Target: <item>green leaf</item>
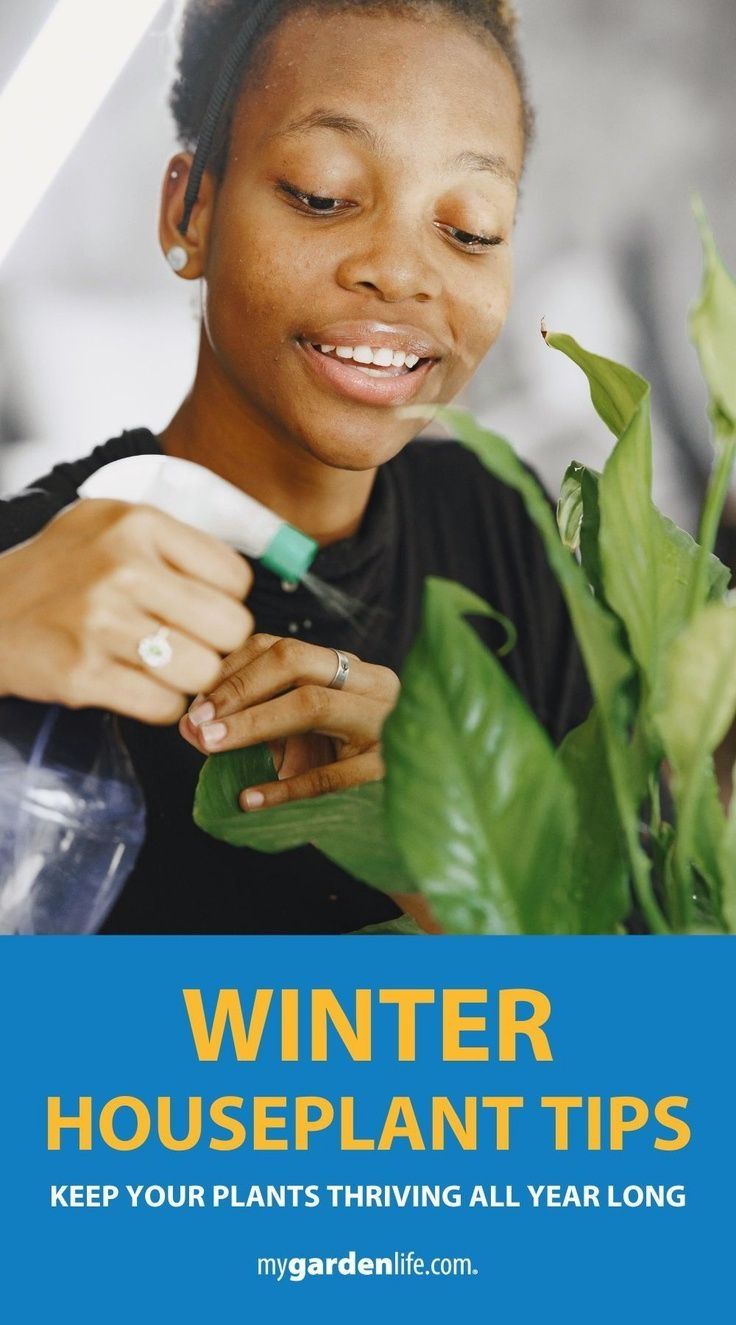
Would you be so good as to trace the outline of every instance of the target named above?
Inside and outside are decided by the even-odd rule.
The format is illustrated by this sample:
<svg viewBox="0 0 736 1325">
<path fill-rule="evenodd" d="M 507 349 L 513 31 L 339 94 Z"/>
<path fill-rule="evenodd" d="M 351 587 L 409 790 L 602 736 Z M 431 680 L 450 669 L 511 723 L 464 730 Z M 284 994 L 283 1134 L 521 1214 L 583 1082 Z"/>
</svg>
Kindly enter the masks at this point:
<svg viewBox="0 0 736 1325">
<path fill-rule="evenodd" d="M 692 900 L 695 889 L 693 869 L 696 865 L 723 893 L 730 879 L 724 863 L 723 848 L 718 842 L 725 835 L 725 821 L 717 833 L 713 796 L 707 788 L 712 775 L 711 757 L 733 723 L 736 706 L 736 602 L 710 604 L 699 611 L 669 649 L 660 706 L 654 716 L 673 775 L 673 789 L 677 811 L 677 833 L 672 853 L 672 876 L 677 898 L 679 927 L 686 927 L 693 912 Z M 714 858 L 719 862 L 720 879 L 715 878 Z M 715 834 L 714 844 L 707 840 Z"/>
<path fill-rule="evenodd" d="M 365 927 L 357 931 L 353 931 L 353 935 L 365 935 L 369 936 L 394 935 L 430 937 L 410 915 L 403 915 L 394 919 L 378 924 Z"/>
<path fill-rule="evenodd" d="M 562 544 L 552 510 L 542 488 L 505 439 L 480 427 L 466 411 L 451 407 L 403 406 L 401 414 L 410 417 L 438 417 L 465 446 L 472 450 L 491 473 L 521 494 L 528 514 L 540 533 L 551 568 L 565 597 L 591 685 L 599 709 L 617 809 L 639 898 L 653 930 L 661 933 L 667 931 L 651 892 L 651 866 L 639 842 L 639 806 L 645 794 L 650 770 L 647 750 L 642 742 L 630 743 L 628 733 L 636 714 L 631 693 L 636 671 L 620 642 L 620 622 L 592 595 L 582 568 Z M 608 405 L 612 418 L 618 395 Z"/>
<path fill-rule="evenodd" d="M 736 601 L 706 605 L 673 643 L 668 654 L 665 677 L 666 683 L 656 720 L 664 742 L 667 757 L 680 779 L 690 778 L 700 766 L 704 757 L 713 753 L 728 731 L 736 712 Z"/>
<path fill-rule="evenodd" d="M 426 418 L 428 414 L 440 419 L 468 449 L 472 451 L 489 471 L 520 494 L 529 516 L 541 536 L 550 566 L 563 592 L 583 654 L 591 684 L 605 718 L 612 714 L 618 723 L 624 726 L 633 714 L 625 691 L 633 675 L 632 664 L 620 644 L 618 622 L 593 599 L 581 567 L 561 542 L 552 508 L 541 486 L 504 438 L 480 427 L 466 411 L 452 407 L 403 407 L 402 414 Z"/>
<path fill-rule="evenodd" d="M 557 507 L 557 524 L 562 542 L 569 551 L 575 553 L 579 550 L 583 515 L 583 504 L 581 472 L 584 468 L 578 461 L 572 461 L 564 475 Z"/>
<path fill-rule="evenodd" d="M 736 374 L 733 369 L 736 349 L 736 284 L 720 259 L 700 199 L 695 199 L 693 205 L 700 226 L 704 257 L 704 275 L 699 299 L 690 316 L 690 333 L 699 355 L 701 368 L 709 390 L 709 413 L 714 426 L 716 443 L 715 461 L 701 515 L 698 534 L 701 550 L 690 597 L 690 615 L 694 614 L 705 599 L 706 558 L 714 547 L 736 457 Z"/>
<path fill-rule="evenodd" d="M 649 694 L 655 702 L 667 646 L 689 618 L 692 585 L 700 550 L 693 539 L 660 513 L 652 501 L 652 450 L 649 411 L 650 385 L 638 374 L 610 360 L 586 351 L 571 337 L 549 333 L 546 343 L 568 355 L 586 373 L 595 409 L 619 439 L 597 484 L 599 513 L 594 500 L 595 475 L 588 474 L 588 505 L 592 538 L 588 550 L 588 573 L 598 593 L 613 609 L 625 625 L 633 653 L 645 675 Z M 722 596 L 730 577 L 727 569 L 714 557 L 709 557 L 707 569 L 708 594 Z M 596 545 L 598 516 L 600 528 Z"/>
<path fill-rule="evenodd" d="M 385 813 L 385 790 L 383 782 L 368 783 L 343 791 L 252 812 L 242 812 L 237 801 L 243 788 L 276 779 L 276 773 L 269 752 L 264 745 L 212 756 L 207 760 L 200 775 L 195 798 L 194 819 L 198 826 L 210 835 L 233 845 L 273 853 L 311 844 L 359 880 L 387 892 L 411 893 L 417 889 L 390 840 Z"/>
<path fill-rule="evenodd" d="M 723 846 L 726 829 L 726 819 L 720 802 L 717 782 L 712 758 L 706 757 L 694 776 L 694 801 L 696 808 L 687 831 L 688 845 L 683 855 L 684 834 L 682 822 L 672 834 L 666 852 L 664 879 L 669 902 L 669 911 L 675 928 L 681 932 L 696 934 L 723 933 L 727 928 L 723 910 L 724 887 Z"/>
<path fill-rule="evenodd" d="M 579 923 L 570 897 L 570 851 L 575 825 L 574 795 L 547 736 L 500 665 L 464 618 L 464 614 L 495 615 L 482 600 L 461 586 L 431 578 L 426 582 L 422 625 L 403 671 L 401 696 L 383 731 L 387 765 L 387 808 L 392 835 L 439 922 L 450 932 L 511 934 L 575 932 Z"/>
<path fill-rule="evenodd" d="M 728 932 L 736 935 L 736 795 L 732 795 L 729 813 L 719 849 L 719 859 L 722 877 L 722 891 L 721 902 L 723 916 Z M 736 771 L 735 769 L 733 781 L 736 787 Z"/>
<path fill-rule="evenodd" d="M 723 910 L 724 895 L 726 890 L 727 876 L 724 872 L 724 850 L 727 825 L 720 797 L 713 759 L 708 757 L 704 762 L 700 778 L 700 790 L 699 801 L 694 817 L 693 843 L 692 848 L 695 877 L 691 899 L 693 903 L 692 911 L 699 930 L 723 931 L 726 926 Z"/>
<path fill-rule="evenodd" d="M 672 545 L 668 559 L 672 569 L 673 576 L 679 585 L 691 578 L 700 550 L 699 545 L 691 535 L 657 511 L 665 536 Z M 707 558 L 706 583 L 706 601 L 721 602 L 727 593 L 731 579 L 731 570 L 716 555 L 709 553 Z"/>
<path fill-rule="evenodd" d="M 558 512 L 558 523 L 563 541 L 570 548 L 576 547 L 570 540 L 576 533 L 583 567 L 599 600 L 605 600 L 599 549 L 600 511 L 598 492 L 601 474 L 577 462 L 572 462 L 565 475 Z M 687 619 L 683 615 L 684 586 L 691 582 L 699 552 L 699 545 L 691 535 L 653 507 L 655 518 L 661 525 L 659 538 L 667 543 L 666 558 L 673 582 L 677 587 L 677 610 L 671 614 L 678 621 Z M 708 601 L 719 601 L 726 595 L 732 572 L 713 554 L 708 555 L 706 574 L 706 591 Z"/>
<path fill-rule="evenodd" d="M 600 474 L 578 462 L 572 462 L 567 471 L 563 482 L 561 502 L 565 499 L 561 516 L 568 514 L 572 521 L 579 512 L 578 541 L 581 564 L 598 600 L 605 603 L 605 598 L 599 548 L 600 515 L 598 493 Z M 576 550 L 566 537 L 560 524 L 560 505 L 558 505 L 558 524 L 565 545 Z"/>
<path fill-rule="evenodd" d="M 656 527 L 651 492 L 651 436 L 649 420 L 649 384 L 636 373 L 615 362 L 584 350 L 571 336 L 549 333 L 546 337 L 547 345 L 564 353 L 583 370 L 587 378 L 595 410 L 619 440 L 599 482 L 600 529 L 599 540 L 606 599 L 625 624 L 634 655 L 652 683 L 660 616 L 657 606 L 659 578 L 657 562 L 653 555 Z"/>
<path fill-rule="evenodd" d="M 609 768 L 601 754 L 603 734 L 599 711 L 594 708 L 585 723 L 568 734 L 558 752 L 558 758 L 576 792 L 578 827 L 572 850 L 572 872 L 575 896 L 580 920 L 580 932 L 586 934 L 606 934 L 618 932 L 631 907 L 628 859 L 617 816 Z"/>
<path fill-rule="evenodd" d="M 636 412 L 606 465 L 600 485 L 601 529 L 600 540 L 606 598 L 625 624 L 633 653 L 646 677 L 648 694 L 655 705 L 667 646 L 688 619 L 691 583 L 697 550 L 693 543 L 694 555 L 688 555 L 685 544 L 674 538 L 651 500 L 651 440 L 647 412 Z"/>
<path fill-rule="evenodd" d="M 647 381 L 632 370 L 614 361 L 588 352 L 572 337 L 563 333 L 553 333 L 545 331 L 544 336 L 547 345 L 563 353 L 580 367 L 588 378 L 592 402 L 599 416 L 616 438 L 620 436 L 643 401 L 648 399 L 650 389 Z"/>
<path fill-rule="evenodd" d="M 736 342 L 736 282 L 721 260 L 701 201 L 697 197 L 693 201 L 693 209 L 700 228 L 704 257 L 704 274 L 699 298 L 690 315 L 689 324 L 690 334 L 699 356 L 702 371 L 710 392 L 710 412 L 717 431 L 734 432 L 736 428 L 736 371 L 734 365 Z"/>
</svg>

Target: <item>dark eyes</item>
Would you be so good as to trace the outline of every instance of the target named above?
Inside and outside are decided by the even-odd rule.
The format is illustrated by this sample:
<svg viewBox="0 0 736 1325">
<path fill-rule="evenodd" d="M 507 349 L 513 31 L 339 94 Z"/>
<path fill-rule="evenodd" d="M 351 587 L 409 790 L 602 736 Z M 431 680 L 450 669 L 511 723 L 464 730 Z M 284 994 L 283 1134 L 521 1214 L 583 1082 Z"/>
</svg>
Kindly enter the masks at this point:
<svg viewBox="0 0 736 1325">
<path fill-rule="evenodd" d="M 353 204 L 345 200 L 302 192 L 286 181 L 280 179 L 279 188 L 291 198 L 300 204 L 306 215 L 336 215 L 345 209 L 349 209 Z M 435 223 L 440 231 L 446 234 L 457 244 L 467 252 L 478 253 L 503 243 L 501 236 L 488 236 L 476 234 L 445 224 Z"/>
<path fill-rule="evenodd" d="M 453 239 L 464 247 L 476 249 L 484 249 L 496 246 L 504 242 L 500 236 L 483 236 L 464 231 L 454 227 L 437 224 L 439 229 L 450 234 Z"/>
<path fill-rule="evenodd" d="M 279 183 L 281 190 L 304 205 L 310 212 L 322 214 L 334 214 L 338 209 L 352 205 L 346 201 L 302 192 L 282 179 Z"/>
</svg>

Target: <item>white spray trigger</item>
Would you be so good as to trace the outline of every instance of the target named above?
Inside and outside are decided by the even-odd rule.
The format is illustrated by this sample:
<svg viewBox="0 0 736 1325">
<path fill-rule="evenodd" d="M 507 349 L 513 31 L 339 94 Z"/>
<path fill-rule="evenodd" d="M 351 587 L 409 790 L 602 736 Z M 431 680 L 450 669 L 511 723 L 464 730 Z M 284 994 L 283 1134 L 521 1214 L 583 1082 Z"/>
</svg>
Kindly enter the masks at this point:
<svg viewBox="0 0 736 1325">
<path fill-rule="evenodd" d="M 297 580 L 306 572 L 317 551 L 317 544 L 235 486 L 204 467 L 183 459 L 162 455 L 141 455 L 120 459 L 102 467 L 89 477 L 78 489 L 81 498 L 104 498 L 149 505 L 219 539 L 249 557 L 261 558 L 278 574 Z"/>
</svg>

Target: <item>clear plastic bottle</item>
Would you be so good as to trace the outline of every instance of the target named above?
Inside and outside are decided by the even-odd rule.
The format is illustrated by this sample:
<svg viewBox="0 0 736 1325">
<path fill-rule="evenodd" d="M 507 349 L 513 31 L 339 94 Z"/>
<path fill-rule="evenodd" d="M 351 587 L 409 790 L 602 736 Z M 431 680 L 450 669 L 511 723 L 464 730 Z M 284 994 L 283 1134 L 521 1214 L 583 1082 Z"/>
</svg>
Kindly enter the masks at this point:
<svg viewBox="0 0 736 1325">
<path fill-rule="evenodd" d="M 145 835 L 144 801 L 114 716 L 96 710 L 74 711 L 4 698 L 0 702 L 0 934 L 84 934 L 98 930 L 134 864 Z M 316 592 L 322 592 L 321 582 L 307 575 L 319 545 L 231 484 L 201 466 L 173 457 L 147 455 L 123 458 L 100 468 L 81 485 L 78 495 L 85 499 L 104 498 L 147 503 L 218 538 L 250 556 L 257 556 L 277 574 L 294 581 L 306 578 Z"/>
<path fill-rule="evenodd" d="M 145 835 L 145 810 L 142 794 L 114 715 L 95 710 L 75 711 L 12 699 L 0 699 L 0 934 L 84 934 L 97 932 L 135 863 Z"/>
</svg>

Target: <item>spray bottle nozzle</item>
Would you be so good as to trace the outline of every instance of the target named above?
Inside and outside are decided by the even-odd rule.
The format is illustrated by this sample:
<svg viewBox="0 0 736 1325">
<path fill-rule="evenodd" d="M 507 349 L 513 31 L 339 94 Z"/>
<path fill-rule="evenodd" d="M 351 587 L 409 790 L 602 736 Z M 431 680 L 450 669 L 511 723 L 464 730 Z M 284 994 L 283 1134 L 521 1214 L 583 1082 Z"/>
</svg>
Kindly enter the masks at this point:
<svg viewBox="0 0 736 1325">
<path fill-rule="evenodd" d="M 293 582 L 299 581 L 308 571 L 315 557 L 318 547 L 315 541 L 293 526 L 283 522 L 261 559 L 268 568 L 285 580 Z"/>
<path fill-rule="evenodd" d="M 150 505 L 226 543 L 247 556 L 261 559 L 266 566 L 284 579 L 298 582 L 306 574 L 318 550 L 318 544 L 232 484 L 202 466 L 179 458 L 162 455 L 142 455 L 124 458 L 103 466 L 79 487 L 79 497 L 113 499 Z"/>
</svg>

